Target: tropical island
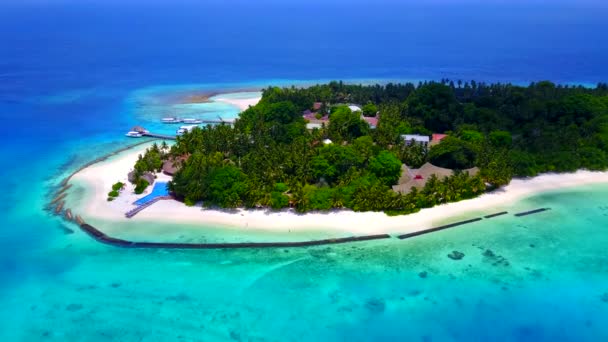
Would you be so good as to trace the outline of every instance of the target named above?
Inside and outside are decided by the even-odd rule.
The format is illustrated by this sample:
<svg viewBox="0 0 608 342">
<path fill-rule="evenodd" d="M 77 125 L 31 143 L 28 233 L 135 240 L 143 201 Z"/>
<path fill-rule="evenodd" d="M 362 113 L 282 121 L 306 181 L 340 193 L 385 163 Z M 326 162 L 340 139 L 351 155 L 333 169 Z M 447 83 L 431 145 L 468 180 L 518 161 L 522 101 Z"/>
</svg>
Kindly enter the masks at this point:
<svg viewBox="0 0 608 342">
<path fill-rule="evenodd" d="M 356 211 L 383 211 L 390 215 L 407 214 L 440 204 L 472 198 L 482 193 L 508 184 L 513 177 L 528 177 L 547 172 L 572 172 L 579 169 L 605 170 L 608 165 L 608 85 L 600 84 L 595 88 L 562 86 L 547 82 L 534 83 L 526 87 L 504 84 L 466 83 L 444 80 L 434 82 L 362 86 L 336 82 L 304 88 L 264 88 L 260 102 L 243 111 L 234 125 L 205 126 L 180 136 L 170 149 L 155 145 L 144 153 L 134 165 L 135 175 L 132 181 L 141 185 L 143 174 L 164 171 L 173 177 L 168 186 L 173 196 L 190 206 L 200 202 L 207 207 L 232 208 L 270 208 L 275 210 L 290 207 L 301 213 L 346 208 Z"/>
</svg>

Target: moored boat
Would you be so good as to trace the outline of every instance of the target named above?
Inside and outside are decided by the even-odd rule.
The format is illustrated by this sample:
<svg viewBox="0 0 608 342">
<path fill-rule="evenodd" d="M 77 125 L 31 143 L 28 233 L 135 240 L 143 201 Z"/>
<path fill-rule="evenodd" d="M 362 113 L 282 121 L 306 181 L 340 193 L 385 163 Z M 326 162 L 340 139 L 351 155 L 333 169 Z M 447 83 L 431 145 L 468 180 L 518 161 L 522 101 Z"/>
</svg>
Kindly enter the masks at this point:
<svg viewBox="0 0 608 342">
<path fill-rule="evenodd" d="M 177 135 L 181 135 L 185 133 L 190 132 L 195 128 L 199 126 L 196 125 L 188 125 L 184 126 L 181 126 L 176 132 Z"/>
<path fill-rule="evenodd" d="M 183 123 L 188 124 L 201 124 L 203 121 L 200 119 L 188 118 L 186 118 L 182 120 Z"/>
<path fill-rule="evenodd" d="M 134 131 L 130 131 L 124 136 L 138 138 L 143 136 L 143 134 L 139 132 Z"/>
<path fill-rule="evenodd" d="M 175 123 L 181 123 L 182 121 L 182 120 L 176 117 L 165 117 L 161 119 L 162 124 L 163 123 L 170 123 L 168 124 Z"/>
</svg>

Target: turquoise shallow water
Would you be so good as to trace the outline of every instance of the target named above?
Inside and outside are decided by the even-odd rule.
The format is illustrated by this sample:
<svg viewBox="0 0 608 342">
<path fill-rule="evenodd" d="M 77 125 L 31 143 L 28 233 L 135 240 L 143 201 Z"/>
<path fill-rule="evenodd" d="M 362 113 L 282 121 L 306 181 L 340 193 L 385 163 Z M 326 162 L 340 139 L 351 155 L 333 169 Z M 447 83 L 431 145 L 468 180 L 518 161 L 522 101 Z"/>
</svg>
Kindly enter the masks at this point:
<svg viewBox="0 0 608 342">
<path fill-rule="evenodd" d="M 520 218 L 507 215 L 404 241 L 397 239 L 335 246 L 297 249 L 188 251 L 137 250 L 121 249 L 99 244 L 70 224 L 66 224 L 41 209 L 48 199 L 48 190 L 73 169 L 94 158 L 133 141 L 122 137 L 122 127 L 136 123 L 137 108 L 131 100 L 133 92 L 124 91 L 122 96 L 95 109 L 89 102 L 99 96 L 106 100 L 109 95 L 101 93 L 86 101 L 42 106 L 46 111 L 108 116 L 89 129 L 83 119 L 79 131 L 98 132 L 75 140 L 76 131 L 64 130 L 60 139 L 52 135 L 39 136 L 40 144 L 24 144 L 18 149 L 6 150 L 4 163 L 39 156 L 39 160 L 4 168 L 11 192 L 2 193 L 5 216 L 2 220 L 0 338 L 7 341 L 63 340 L 76 341 L 136 340 L 235 341 L 401 340 L 436 341 L 490 340 L 501 341 L 598 341 L 607 339 L 608 295 L 608 261 L 604 253 L 608 242 L 608 185 L 599 185 L 549 192 L 510 205 L 511 212 L 549 206 L 551 211 Z M 205 236 L 193 229 L 182 229 L 162 239 L 179 240 L 226 239 L 235 232 L 209 226 Z M 136 238 L 167 229 L 150 225 L 147 231 L 125 231 L 122 236 Z M 466 255 L 457 262 L 446 257 L 454 249 Z M 461 213 L 458 220 L 487 213 Z M 311 232 L 311 238 L 319 237 L 321 232 Z M 250 237 L 238 231 L 242 239 Z"/>
<path fill-rule="evenodd" d="M 69 235 L 55 233 L 52 242 L 43 249 L 31 250 L 21 256 L 37 271 L 26 270 L 18 282 L 2 289 L 0 319 L 4 340 L 228 340 L 255 341 L 379 340 L 390 339 L 429 341 L 483 340 L 508 341 L 605 340 L 608 336 L 605 320 L 608 315 L 608 261 L 605 256 L 605 247 L 608 243 L 608 207 L 605 203 L 608 185 L 597 186 L 542 193 L 518 203 L 513 208 L 551 207 L 551 211 L 520 218 L 509 215 L 403 241 L 396 239 L 336 246 L 299 249 L 176 251 L 122 249 L 101 245 L 77 230 Z M 43 232 L 58 232 L 59 220 L 47 219 Z M 457 262 L 446 257 L 453 250 L 462 251 L 466 256 Z"/>
</svg>

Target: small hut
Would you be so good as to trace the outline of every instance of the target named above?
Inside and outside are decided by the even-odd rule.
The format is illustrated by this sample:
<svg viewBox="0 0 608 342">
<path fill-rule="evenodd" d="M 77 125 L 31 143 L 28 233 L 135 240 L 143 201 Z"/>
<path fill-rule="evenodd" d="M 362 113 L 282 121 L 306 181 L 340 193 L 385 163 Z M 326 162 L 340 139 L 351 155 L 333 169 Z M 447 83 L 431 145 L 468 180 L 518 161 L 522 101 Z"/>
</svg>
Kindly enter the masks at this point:
<svg viewBox="0 0 608 342">
<path fill-rule="evenodd" d="M 164 162 L 162 167 L 163 173 L 167 175 L 172 176 L 178 171 L 178 165 L 172 160 L 168 160 Z"/>
<path fill-rule="evenodd" d="M 140 177 L 146 180 L 149 184 L 153 184 L 155 180 L 155 176 L 152 172 L 146 171 Z M 131 183 L 135 183 L 137 180 L 136 175 L 136 171 L 134 170 L 128 173 L 128 181 Z"/>
<path fill-rule="evenodd" d="M 182 163 L 186 161 L 189 157 L 189 155 L 185 155 L 179 157 L 175 159 L 173 158 L 168 160 L 163 163 L 162 170 L 164 174 L 171 176 L 175 175 L 175 174 L 181 167 Z"/>
<path fill-rule="evenodd" d="M 141 126 L 135 126 L 130 130 L 132 131 L 144 134 L 144 133 L 148 133 L 150 132 L 143 127 Z"/>
</svg>

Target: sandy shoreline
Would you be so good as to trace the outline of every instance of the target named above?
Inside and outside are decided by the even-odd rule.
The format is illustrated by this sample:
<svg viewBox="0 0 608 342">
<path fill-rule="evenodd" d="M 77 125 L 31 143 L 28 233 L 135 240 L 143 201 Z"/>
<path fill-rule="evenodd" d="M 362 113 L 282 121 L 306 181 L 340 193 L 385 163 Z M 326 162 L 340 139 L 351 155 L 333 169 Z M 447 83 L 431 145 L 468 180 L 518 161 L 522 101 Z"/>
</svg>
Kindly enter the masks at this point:
<svg viewBox="0 0 608 342">
<path fill-rule="evenodd" d="M 327 213 L 311 213 L 300 215 L 290 211 L 272 212 L 264 210 L 237 210 L 233 212 L 205 209 L 199 206 L 187 207 L 182 203 L 171 200 L 161 201 L 146 209 L 131 219 L 126 219 L 124 213 L 135 207 L 132 203 L 151 191 L 152 186 L 142 195 L 134 195 L 132 186 L 126 182 L 127 174 L 132 168 L 137 157 L 148 145 L 143 145 L 134 149 L 123 152 L 107 160 L 88 167 L 73 176 L 72 182 L 82 189 L 83 195 L 77 200 L 68 201 L 67 205 L 86 220 L 91 219 L 113 222 L 128 223 L 143 223 L 150 222 L 166 224 L 173 227 L 183 225 L 205 228 L 218 226 L 236 230 L 259 231 L 283 233 L 329 230 L 333 233 L 340 232 L 357 235 L 388 233 L 407 233 L 429 228 L 450 219 L 471 218 L 466 213 L 477 212 L 492 214 L 521 199 L 546 191 L 595 183 L 608 183 L 608 172 L 580 171 L 568 174 L 546 174 L 526 180 L 515 179 L 507 187 L 474 199 L 443 205 L 423 210 L 414 214 L 392 217 L 376 212 L 357 213 L 350 211 L 335 211 Z M 128 184 L 126 188 L 115 201 L 107 202 L 107 194 L 117 180 Z M 160 174 L 157 181 L 166 181 L 170 178 Z"/>
<path fill-rule="evenodd" d="M 261 92 L 257 90 L 240 89 L 240 90 L 229 91 L 220 93 L 216 92 L 198 92 L 176 95 L 172 98 L 171 103 L 178 105 L 194 105 L 199 104 L 222 103 L 230 105 L 243 111 L 249 108 L 249 106 L 255 106 L 261 99 Z"/>
<path fill-rule="evenodd" d="M 209 99 L 213 100 L 213 101 L 226 103 L 234 106 L 238 108 L 243 111 L 249 108 L 249 106 L 253 106 L 257 104 L 261 99 L 261 95 L 259 96 L 244 98 L 234 98 L 226 97 L 222 95 L 217 95 L 219 96 L 214 96 Z"/>
</svg>

